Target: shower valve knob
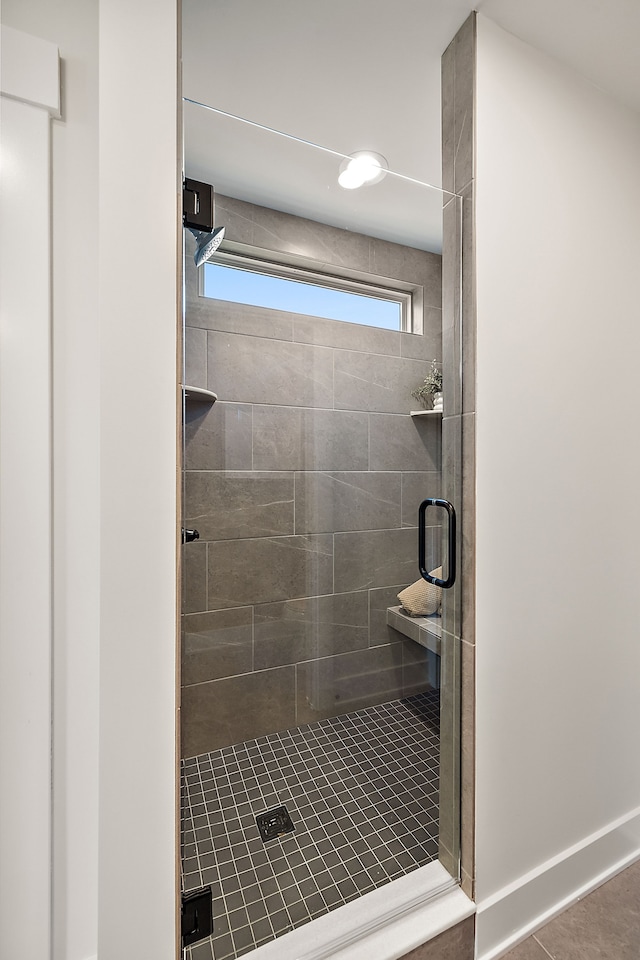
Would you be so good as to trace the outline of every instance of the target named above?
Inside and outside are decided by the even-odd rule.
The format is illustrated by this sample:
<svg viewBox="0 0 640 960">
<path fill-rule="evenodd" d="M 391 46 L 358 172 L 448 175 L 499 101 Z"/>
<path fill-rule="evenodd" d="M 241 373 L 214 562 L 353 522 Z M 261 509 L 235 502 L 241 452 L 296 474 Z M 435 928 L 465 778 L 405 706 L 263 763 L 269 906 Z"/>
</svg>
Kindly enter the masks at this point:
<svg viewBox="0 0 640 960">
<path fill-rule="evenodd" d="M 199 531 L 196 529 L 190 529 L 182 528 L 182 542 L 187 543 L 195 541 L 199 539 L 200 537 Z"/>
</svg>

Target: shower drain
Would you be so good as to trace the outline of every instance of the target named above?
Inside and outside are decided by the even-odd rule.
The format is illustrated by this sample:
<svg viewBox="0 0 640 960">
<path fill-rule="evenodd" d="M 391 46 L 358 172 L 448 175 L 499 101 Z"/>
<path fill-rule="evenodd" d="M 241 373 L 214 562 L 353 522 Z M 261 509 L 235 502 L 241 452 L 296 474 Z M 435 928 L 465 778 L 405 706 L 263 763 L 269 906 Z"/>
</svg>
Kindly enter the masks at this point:
<svg viewBox="0 0 640 960">
<path fill-rule="evenodd" d="M 256 817 L 256 823 L 262 838 L 264 842 L 294 831 L 295 829 L 290 816 L 285 806 L 281 806 L 261 814 Z"/>
</svg>

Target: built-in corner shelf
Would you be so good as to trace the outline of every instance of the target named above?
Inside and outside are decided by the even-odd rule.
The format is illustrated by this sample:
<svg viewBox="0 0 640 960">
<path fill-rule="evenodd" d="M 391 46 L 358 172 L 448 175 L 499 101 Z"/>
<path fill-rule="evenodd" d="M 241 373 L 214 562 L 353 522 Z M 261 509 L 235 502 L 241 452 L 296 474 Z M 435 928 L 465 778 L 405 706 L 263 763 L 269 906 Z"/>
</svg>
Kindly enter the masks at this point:
<svg viewBox="0 0 640 960">
<path fill-rule="evenodd" d="M 424 617 L 416 617 L 407 615 L 401 606 L 387 607 L 387 625 L 439 656 L 441 651 L 442 627 L 442 618 L 438 616 Z"/>
<path fill-rule="evenodd" d="M 410 417 L 443 417 L 443 410 L 415 410 L 410 412 Z"/>
<path fill-rule="evenodd" d="M 206 389 L 186 385 L 183 387 L 186 400 L 191 401 L 205 403 L 215 403 L 217 399 L 217 394 Z"/>
</svg>

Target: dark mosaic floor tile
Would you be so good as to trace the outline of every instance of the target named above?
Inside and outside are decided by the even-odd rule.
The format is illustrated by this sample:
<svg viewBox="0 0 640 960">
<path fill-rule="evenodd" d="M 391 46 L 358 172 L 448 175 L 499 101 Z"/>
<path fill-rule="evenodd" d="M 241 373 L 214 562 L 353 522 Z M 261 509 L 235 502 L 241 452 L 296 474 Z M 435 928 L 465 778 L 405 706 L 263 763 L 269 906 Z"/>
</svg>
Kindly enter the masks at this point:
<svg viewBox="0 0 640 960">
<path fill-rule="evenodd" d="M 216 936 L 221 936 L 229 932 L 229 922 L 223 906 L 218 907 L 214 901 L 213 908 L 213 912 L 215 932 Z"/>
<path fill-rule="evenodd" d="M 267 909 L 264 900 L 260 899 L 250 903 L 247 906 L 247 912 L 251 925 L 254 926 L 259 921 L 263 919 L 268 919 Z"/>
<path fill-rule="evenodd" d="M 329 909 L 335 908 L 345 903 L 338 888 L 334 886 L 329 886 L 321 891 L 326 904 Z"/>
<path fill-rule="evenodd" d="M 224 900 L 226 911 L 230 913 L 236 910 L 244 907 L 245 903 L 242 891 L 239 890 L 226 896 Z"/>
<path fill-rule="evenodd" d="M 187 953 L 188 960 L 214 960 L 213 948 L 211 939 L 209 937 L 206 941 L 192 945 L 190 949 Z"/>
<path fill-rule="evenodd" d="M 225 896 L 229 893 L 233 892 L 240 889 L 240 882 L 236 874 L 232 876 L 222 880 L 221 884 L 223 893 Z"/>
<path fill-rule="evenodd" d="M 314 894 L 318 892 L 318 887 L 313 877 L 309 877 L 309 878 L 300 882 L 299 887 L 301 894 L 305 901 Z"/>
<path fill-rule="evenodd" d="M 255 940 L 251 929 L 248 925 L 240 928 L 233 929 L 232 937 L 237 951 L 237 955 L 241 955 L 241 952 L 247 952 L 255 947 Z"/>
<path fill-rule="evenodd" d="M 235 960 L 255 948 L 412 870 L 437 857 L 438 775 L 439 748 L 437 695 L 427 694 L 362 710 L 189 759 L 183 763 L 182 814 L 183 885 L 190 890 L 211 882 L 214 893 L 215 937 L 199 946 L 201 956 L 187 953 L 188 960 Z M 255 816 L 284 805 L 296 830 L 263 843 Z"/>
<path fill-rule="evenodd" d="M 307 922 L 312 918 L 304 901 L 298 899 L 287 907 L 292 924 L 296 927 Z"/>
<path fill-rule="evenodd" d="M 274 931 L 276 935 L 288 932 L 292 927 L 289 916 L 286 910 L 282 909 L 270 916 L 270 918 Z"/>
<path fill-rule="evenodd" d="M 228 916 L 230 929 L 235 940 L 235 932 L 241 928 L 248 925 L 249 921 L 247 912 L 243 907 L 229 912 Z"/>
<path fill-rule="evenodd" d="M 252 922 L 252 927 L 254 935 L 258 944 L 273 939 L 273 929 L 270 921 L 268 917 L 264 917 Z"/>
<path fill-rule="evenodd" d="M 220 937 L 214 937 L 212 941 L 214 955 L 217 960 L 228 960 L 228 959 L 236 956 L 234 945 L 230 934 L 226 934 Z"/>
<path fill-rule="evenodd" d="M 285 905 L 282 895 L 279 892 L 266 897 L 265 901 L 269 915 L 274 915 L 283 910 Z"/>
<path fill-rule="evenodd" d="M 263 897 L 266 897 L 280 889 L 278 882 L 274 873 L 270 866 L 264 867 L 264 871 L 262 872 L 263 868 L 259 866 L 256 871 L 256 875 L 258 882 Z"/>
</svg>

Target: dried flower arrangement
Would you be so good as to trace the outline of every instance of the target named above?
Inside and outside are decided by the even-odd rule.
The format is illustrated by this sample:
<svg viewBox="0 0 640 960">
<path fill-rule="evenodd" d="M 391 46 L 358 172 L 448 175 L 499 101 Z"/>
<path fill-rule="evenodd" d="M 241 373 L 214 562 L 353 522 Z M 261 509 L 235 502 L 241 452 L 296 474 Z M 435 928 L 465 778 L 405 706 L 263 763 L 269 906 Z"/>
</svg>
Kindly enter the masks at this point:
<svg viewBox="0 0 640 960">
<path fill-rule="evenodd" d="M 431 409 L 433 405 L 434 396 L 442 391 L 443 378 L 441 369 L 439 369 L 437 361 L 434 359 L 431 364 L 431 368 L 424 380 L 422 385 L 412 392 L 411 396 L 418 400 L 426 409 Z"/>
</svg>

